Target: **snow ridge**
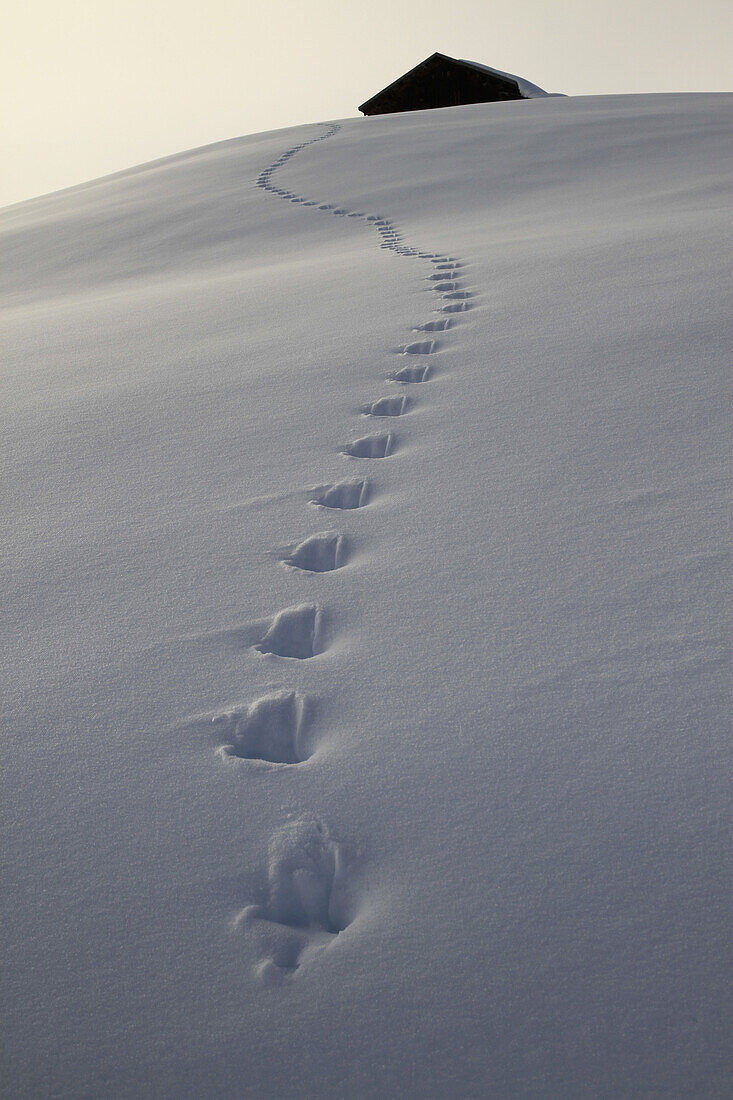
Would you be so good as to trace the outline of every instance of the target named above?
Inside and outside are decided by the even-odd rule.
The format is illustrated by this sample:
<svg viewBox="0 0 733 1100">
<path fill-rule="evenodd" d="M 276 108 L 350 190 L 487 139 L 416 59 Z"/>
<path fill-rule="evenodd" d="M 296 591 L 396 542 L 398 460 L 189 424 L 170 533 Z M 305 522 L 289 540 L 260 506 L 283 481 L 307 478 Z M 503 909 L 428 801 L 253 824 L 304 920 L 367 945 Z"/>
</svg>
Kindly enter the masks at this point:
<svg viewBox="0 0 733 1100">
<path fill-rule="evenodd" d="M 349 923 L 346 907 L 333 899 L 343 897 L 346 885 L 345 861 L 341 847 L 331 836 L 327 827 L 304 807 L 302 814 L 289 819 L 271 840 L 266 901 L 245 906 L 233 922 L 234 929 L 258 927 L 263 951 L 255 972 L 267 983 L 294 976 L 307 952 L 313 956 L 328 948 Z M 408 414 L 415 401 L 405 390 L 430 381 L 433 366 L 444 352 L 442 335 L 455 327 L 456 317 L 471 308 L 473 293 L 464 283 L 465 267 L 457 257 L 425 251 L 406 242 L 394 220 L 380 214 L 352 210 L 294 192 L 273 182 L 274 174 L 304 148 L 335 136 L 341 127 L 331 123 L 323 132 L 286 150 L 259 174 L 255 184 L 266 193 L 324 215 L 354 219 L 377 233 L 380 247 L 399 256 L 427 262 L 426 289 L 435 299 L 434 316 L 413 327 L 414 332 L 425 336 L 390 350 L 405 363 L 387 374 L 385 381 L 401 390 L 382 395 L 360 410 L 363 417 L 391 422 Z M 211 717 L 219 736 L 218 753 L 223 762 L 236 758 L 250 768 L 264 762 L 282 767 L 300 766 L 311 755 L 302 742 L 304 703 L 298 692 L 280 688 L 245 705 Z M 276 661 L 308 661 L 327 653 L 322 627 L 324 608 L 305 603 L 277 611 L 253 649 Z M 301 572 L 331 572 L 347 562 L 347 536 L 339 529 L 295 540 L 279 561 Z M 370 500 L 369 479 L 350 479 L 313 489 L 310 505 L 340 511 L 366 507 Z M 341 449 L 346 460 L 360 463 L 388 460 L 399 448 L 399 434 L 391 430 L 375 430 L 344 443 Z"/>
</svg>

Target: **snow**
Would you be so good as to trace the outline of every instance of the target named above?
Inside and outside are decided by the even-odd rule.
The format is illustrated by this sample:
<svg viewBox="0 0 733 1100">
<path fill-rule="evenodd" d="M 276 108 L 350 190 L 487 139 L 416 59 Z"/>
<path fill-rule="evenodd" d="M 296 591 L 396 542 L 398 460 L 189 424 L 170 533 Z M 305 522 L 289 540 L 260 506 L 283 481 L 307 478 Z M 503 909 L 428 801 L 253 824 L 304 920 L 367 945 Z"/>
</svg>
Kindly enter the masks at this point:
<svg viewBox="0 0 733 1100">
<path fill-rule="evenodd" d="M 556 97 L 564 93 L 548 93 L 536 85 L 522 77 L 475 62 L 464 60 L 462 63 L 470 66 L 476 69 L 481 70 L 514 82 L 517 86 L 522 96 L 527 99 L 551 97 Z"/>
<path fill-rule="evenodd" d="M 250 1097 L 725 1096 L 730 1088 L 729 757 L 729 410 L 730 96 L 686 95 L 532 100 L 321 124 L 223 142 L 3 211 L 3 460 L 7 472 L 4 691 L 4 1088 L 8 1096 Z"/>
</svg>

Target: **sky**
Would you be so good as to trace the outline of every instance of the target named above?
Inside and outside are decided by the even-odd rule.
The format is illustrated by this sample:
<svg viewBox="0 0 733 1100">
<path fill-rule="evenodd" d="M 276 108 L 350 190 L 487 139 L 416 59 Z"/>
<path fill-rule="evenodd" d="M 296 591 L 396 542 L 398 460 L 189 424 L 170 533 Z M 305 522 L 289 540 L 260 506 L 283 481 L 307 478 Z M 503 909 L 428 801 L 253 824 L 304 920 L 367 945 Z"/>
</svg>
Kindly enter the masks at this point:
<svg viewBox="0 0 733 1100">
<path fill-rule="evenodd" d="M 574 95 L 687 91 L 727 91 L 733 87 L 730 44 L 733 39 L 733 7 L 728 0 L 531 0 L 509 5 L 469 0 L 453 6 L 445 0 L 277 0 L 206 0 L 28 0 L 5 7 L 0 53 L 0 207 L 69 186 L 169 154 L 237 136 L 306 123 L 355 116 L 359 104 L 436 50 L 513 72 L 548 90 Z"/>
</svg>

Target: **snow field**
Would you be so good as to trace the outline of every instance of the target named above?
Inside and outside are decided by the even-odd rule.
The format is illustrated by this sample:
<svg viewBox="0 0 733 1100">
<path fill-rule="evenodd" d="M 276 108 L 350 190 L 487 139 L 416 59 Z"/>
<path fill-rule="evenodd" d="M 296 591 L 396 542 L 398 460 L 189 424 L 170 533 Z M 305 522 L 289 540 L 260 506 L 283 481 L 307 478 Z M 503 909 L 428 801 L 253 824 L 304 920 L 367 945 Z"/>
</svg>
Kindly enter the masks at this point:
<svg viewBox="0 0 733 1100">
<path fill-rule="evenodd" d="M 729 747 L 728 464 L 729 105 L 725 96 L 541 100 L 330 124 L 222 143 L 4 212 L 6 396 L 3 437 L 13 494 L 8 504 L 6 723 L 7 880 L 4 912 L 9 1096 L 453 1096 L 726 1095 L 729 1075 L 728 751 Z"/>
</svg>

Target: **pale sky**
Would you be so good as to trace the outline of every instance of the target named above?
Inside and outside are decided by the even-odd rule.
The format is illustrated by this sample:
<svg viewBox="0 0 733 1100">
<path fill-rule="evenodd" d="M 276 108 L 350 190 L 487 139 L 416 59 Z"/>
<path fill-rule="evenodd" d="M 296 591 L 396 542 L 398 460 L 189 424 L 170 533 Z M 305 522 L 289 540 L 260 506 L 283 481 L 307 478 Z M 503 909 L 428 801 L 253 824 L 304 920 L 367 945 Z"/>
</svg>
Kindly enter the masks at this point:
<svg viewBox="0 0 733 1100">
<path fill-rule="evenodd" d="M 436 50 L 518 74 L 546 89 L 574 95 L 683 91 L 723 91 L 732 89 L 733 4 L 728 0 L 522 0 L 512 4 L 472 0 L 237 0 L 17 0 L 5 6 L 0 49 L 0 158 L 0 206 L 85 181 L 139 163 L 215 141 L 292 125 L 357 115 L 357 105 Z"/>
</svg>

